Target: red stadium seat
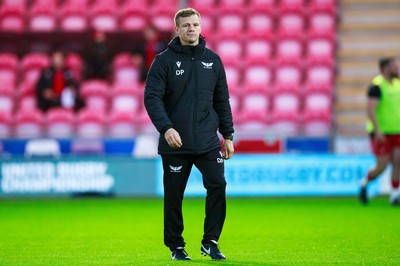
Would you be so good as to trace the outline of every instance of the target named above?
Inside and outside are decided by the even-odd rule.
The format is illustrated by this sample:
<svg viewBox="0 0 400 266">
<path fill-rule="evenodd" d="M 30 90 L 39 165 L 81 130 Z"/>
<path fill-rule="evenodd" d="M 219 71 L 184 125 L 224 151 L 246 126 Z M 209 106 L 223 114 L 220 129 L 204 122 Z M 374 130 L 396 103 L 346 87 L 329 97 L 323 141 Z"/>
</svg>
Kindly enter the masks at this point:
<svg viewBox="0 0 400 266">
<path fill-rule="evenodd" d="M 16 5 L 21 7 L 26 8 L 27 2 L 29 0 L 2 0 L 2 5 Z"/>
<path fill-rule="evenodd" d="M 231 110 L 234 122 L 235 123 L 239 122 L 240 120 L 240 104 L 241 98 L 238 94 L 232 93 L 230 95 L 230 102 Z"/>
<path fill-rule="evenodd" d="M 25 95 L 18 98 L 18 102 L 17 104 L 19 109 L 23 108 L 24 109 L 35 109 L 37 108 L 37 104 L 36 97 L 35 95 Z"/>
<path fill-rule="evenodd" d="M 326 136 L 330 134 L 331 130 L 332 99 L 330 95 L 328 95 L 321 93 L 314 93 L 306 96 L 303 117 L 303 130 L 304 135 L 309 136 Z"/>
<path fill-rule="evenodd" d="M 136 67 L 133 62 L 132 55 L 128 53 L 123 52 L 116 55 L 113 60 L 113 76 L 114 82 L 137 82 L 139 79 L 140 74 L 140 70 L 137 65 Z"/>
<path fill-rule="evenodd" d="M 244 10 L 246 6 L 245 3 L 247 1 L 243 0 L 220 0 L 219 3 L 219 7 L 218 7 L 220 14 L 224 14 L 226 12 L 235 12 L 240 13 Z"/>
<path fill-rule="evenodd" d="M 225 69 L 228 86 L 230 92 L 234 93 L 238 93 L 239 91 L 239 87 L 241 79 L 241 74 L 239 68 L 232 66 L 226 66 Z"/>
<path fill-rule="evenodd" d="M 11 112 L 5 111 L 0 110 L 0 139 L 3 139 L 8 138 L 12 136 L 12 116 Z"/>
<path fill-rule="evenodd" d="M 249 3 L 249 9 L 250 13 L 261 12 L 265 14 L 272 14 L 274 10 L 275 6 L 275 0 L 250 0 Z"/>
<path fill-rule="evenodd" d="M 176 13 L 177 9 L 179 5 L 179 0 L 154 0 L 152 4 L 152 11 L 156 13 L 154 14 L 166 12 L 172 14 Z"/>
<path fill-rule="evenodd" d="M 18 71 L 19 61 L 18 57 L 15 55 L 11 53 L 0 53 L 0 69 L 6 69 L 10 70 L 14 72 Z"/>
<path fill-rule="evenodd" d="M 60 27 L 62 31 L 67 32 L 82 32 L 88 28 L 87 11 L 87 3 L 84 1 L 80 2 L 74 1 L 68 0 L 70 1 L 65 2 L 60 11 Z"/>
<path fill-rule="evenodd" d="M 142 99 L 144 98 L 145 84 L 146 83 L 140 83 L 136 84 L 137 86 L 137 95 Z"/>
<path fill-rule="evenodd" d="M 265 94 L 255 93 L 249 93 L 251 94 L 244 95 L 243 99 L 242 114 L 242 120 L 244 121 L 255 120 L 262 122 L 267 122 L 267 116 L 269 109 L 269 102 L 268 98 Z"/>
<path fill-rule="evenodd" d="M 250 40 L 245 43 L 245 48 L 246 60 L 248 67 L 249 65 L 258 64 L 263 64 L 267 63 L 271 61 L 272 53 L 272 47 L 271 43 L 262 39 L 256 39 L 254 40 Z"/>
<path fill-rule="evenodd" d="M 271 71 L 268 67 L 261 65 L 257 66 L 252 66 L 248 67 L 245 71 L 244 78 L 245 89 L 246 93 L 252 92 L 256 92 L 269 93 L 270 91 L 269 87 L 271 83 L 272 79 Z"/>
<path fill-rule="evenodd" d="M 173 19 L 172 19 L 175 13 L 178 8 L 179 1 L 177 0 L 155 0 L 155 1 L 152 6 L 151 12 L 152 14 L 152 18 L 151 23 L 159 30 L 165 32 L 169 32 L 173 30 L 174 28 L 174 23 Z"/>
<path fill-rule="evenodd" d="M 332 68 L 334 65 L 334 46 L 332 42 L 326 39 L 312 39 L 314 40 L 310 40 L 307 44 L 307 65 L 310 66 L 318 64 L 321 65 L 325 65 Z"/>
<path fill-rule="evenodd" d="M 105 111 L 108 106 L 109 86 L 106 81 L 93 79 L 94 80 L 88 80 L 84 81 L 81 85 L 80 92 L 81 95 L 85 101 L 86 107 L 89 109 L 97 109 L 101 111 Z"/>
<path fill-rule="evenodd" d="M 14 86 L 10 86 L 12 85 L 8 83 L 4 83 L 4 82 L 0 80 L 0 112 L 12 112 L 14 108 L 14 104 L 15 90 Z"/>
<path fill-rule="evenodd" d="M 18 69 L 19 62 L 18 61 L 18 57 L 13 54 L 3 53 L 1 54 L 0 55 L 0 90 L 3 90 L 10 87 L 13 89 L 16 85 L 17 81 Z"/>
<path fill-rule="evenodd" d="M 283 66 L 276 69 L 275 78 L 275 84 L 274 89 L 275 93 L 290 92 L 297 94 L 301 93 L 300 92 L 300 88 L 302 81 L 302 77 L 301 72 L 299 68 L 295 66 Z"/>
<path fill-rule="evenodd" d="M 25 29 L 25 15 L 26 11 L 25 4 L 18 4 L 18 2 L 17 1 L 13 2 L 8 1 L 7 3 L 3 3 L 1 7 L 0 8 L 0 31 L 7 32 L 15 32 L 20 33 L 24 31 Z"/>
<path fill-rule="evenodd" d="M 93 1 L 91 0 L 66 0 L 62 1 L 63 3 L 63 5 L 74 6 L 78 6 L 83 7 L 87 9 L 89 8 L 89 3 Z"/>
<path fill-rule="evenodd" d="M 91 7 L 91 18 L 90 22 L 93 29 L 97 31 L 106 32 L 116 32 L 118 29 L 117 5 L 116 1 L 101 1 L 97 0 Z"/>
<path fill-rule="evenodd" d="M 227 14 L 222 13 L 218 18 L 217 22 L 218 24 L 218 33 L 217 33 L 220 38 L 227 37 L 232 37 L 238 39 L 241 35 L 243 31 L 244 27 L 244 23 L 245 21 L 241 14 L 239 13 L 225 13 Z"/>
<path fill-rule="evenodd" d="M 37 81 L 40 76 L 42 70 L 47 67 L 49 66 L 50 62 L 48 55 L 39 53 L 32 53 L 25 55 L 22 59 L 22 69 L 23 81 L 29 85 L 31 86 L 35 86 Z"/>
<path fill-rule="evenodd" d="M 224 64 L 229 65 L 233 65 L 237 66 L 242 57 L 242 45 L 240 41 L 233 39 L 225 39 L 227 40 L 222 40 L 217 43 L 216 46 L 216 50 L 217 52 L 221 58 Z"/>
<path fill-rule="evenodd" d="M 22 82 L 19 86 L 18 92 L 17 103 L 18 109 L 30 110 L 38 108 L 37 107 L 35 91 L 35 85 L 29 84 L 25 82 Z"/>
<path fill-rule="evenodd" d="M 299 40 L 290 38 L 292 39 L 286 39 L 282 40 L 277 43 L 276 52 L 276 62 L 278 65 L 287 64 L 296 65 L 300 67 L 302 63 L 303 55 L 303 49 L 302 44 Z"/>
<path fill-rule="evenodd" d="M 152 17 L 152 19 L 151 23 L 160 31 L 165 32 L 169 32 L 173 30 L 174 28 L 174 23 L 171 17 L 173 15 L 169 13 L 160 13 Z"/>
<path fill-rule="evenodd" d="M 17 105 L 19 109 L 23 109 L 27 110 L 32 109 L 36 109 L 37 107 L 35 89 L 34 85 L 29 84 L 25 82 L 22 82 L 19 86 L 17 95 Z"/>
<path fill-rule="evenodd" d="M 305 113 L 309 112 L 311 113 L 312 112 L 314 116 L 318 116 L 320 111 L 321 112 L 328 111 L 330 112 L 332 107 L 332 97 L 333 96 L 322 93 L 315 92 L 317 93 L 313 93 L 306 95 L 305 96 L 305 100 L 304 109 Z"/>
<path fill-rule="evenodd" d="M 304 0 L 279 0 L 279 6 L 278 4 L 279 11 L 281 14 L 287 12 L 292 12 L 303 13 L 305 10 Z"/>
<path fill-rule="evenodd" d="M 273 108 L 274 112 L 279 112 L 279 115 L 284 115 L 282 116 L 290 115 L 290 116 L 294 115 L 297 117 L 300 107 L 300 100 L 298 95 L 293 93 L 289 93 L 285 92 L 286 93 L 280 93 L 274 96 L 273 101 Z"/>
<path fill-rule="evenodd" d="M 146 12 L 148 9 L 148 1 L 144 0 L 138 0 L 140 1 L 132 0 L 128 0 L 123 3 L 121 9 L 121 13 L 120 15 L 121 19 L 120 26 L 123 31 L 139 31 L 144 29 L 148 24 L 146 16 Z"/>
<path fill-rule="evenodd" d="M 129 112 L 135 114 L 138 110 L 140 106 L 140 101 L 138 95 L 138 89 L 134 83 L 128 82 L 130 83 L 117 83 L 113 85 L 111 104 L 111 110 Z"/>
<path fill-rule="evenodd" d="M 309 120 L 308 119 L 304 122 L 303 127 L 303 134 L 308 137 L 323 137 L 328 136 L 331 134 L 332 130 L 332 125 L 330 115 L 330 113 L 327 113 L 324 115 L 326 118 L 321 117 L 317 119 Z"/>
<path fill-rule="evenodd" d="M 329 94 L 332 92 L 333 86 L 333 71 L 330 67 L 324 66 L 314 66 L 307 69 L 306 78 L 305 93 L 309 93 L 318 91 L 320 92 L 324 92 Z"/>
<path fill-rule="evenodd" d="M 201 29 L 202 27 L 201 35 L 205 37 L 207 41 L 212 40 L 213 37 L 215 37 L 214 34 L 213 35 L 215 25 L 214 18 L 213 16 L 206 14 L 201 14 Z M 209 44 L 208 42 L 207 45 Z"/>
<path fill-rule="evenodd" d="M 150 2 L 151 1 L 145 0 L 125 0 L 121 1 L 122 2 L 121 9 L 127 9 L 131 12 L 135 12 L 133 13 L 145 15 L 148 10 Z M 117 6 L 118 4 L 118 0 L 113 2 L 117 2 Z M 123 10 L 120 11 L 123 12 Z M 110 0 L 112 1 L 114 0 Z"/>
<path fill-rule="evenodd" d="M 204 0 L 200 1 L 196 0 L 190 0 L 189 5 L 191 7 L 195 9 L 200 12 L 201 16 L 204 17 L 202 16 L 206 14 L 209 15 L 213 15 L 213 14 L 217 8 L 216 5 L 216 1 L 214 0 Z"/>
<path fill-rule="evenodd" d="M 30 31 L 35 32 L 50 32 L 54 31 L 57 27 L 56 11 L 57 9 L 56 1 L 48 0 L 36 0 L 30 9 L 28 27 Z"/>
<path fill-rule="evenodd" d="M 245 135 L 252 135 L 256 134 L 260 132 L 265 132 L 267 126 L 269 121 L 269 102 L 268 97 L 264 94 L 254 93 L 244 95 L 243 102 L 239 118 L 238 125 L 238 131 Z"/>
<path fill-rule="evenodd" d="M 43 131 L 44 117 L 41 111 L 37 109 L 19 109 L 15 116 L 15 124 L 14 128 L 15 132 L 15 136 L 19 138 L 38 138 L 44 136 Z"/>
<path fill-rule="evenodd" d="M 278 133 L 282 136 L 293 136 L 299 134 L 299 124 L 300 118 L 299 114 L 300 108 L 300 100 L 298 95 L 291 93 L 282 93 L 275 96 L 273 100 L 272 123 L 272 127 L 274 131 Z"/>
<path fill-rule="evenodd" d="M 57 0 L 31 0 L 30 2 L 32 3 L 30 7 L 32 9 L 33 7 L 42 6 L 48 5 L 49 6 L 57 6 L 57 5 L 59 1 Z"/>
<path fill-rule="evenodd" d="M 136 117 L 134 113 L 130 111 L 112 110 L 110 115 L 110 119 L 108 127 L 108 135 L 113 138 L 131 138 L 135 137 L 137 133 L 136 124 Z"/>
<path fill-rule="evenodd" d="M 304 19 L 302 15 L 301 14 L 293 13 L 289 13 L 287 14 L 282 14 L 279 18 L 279 22 L 278 35 L 280 38 L 284 38 L 291 37 L 302 39 L 304 36 L 305 32 Z"/>
<path fill-rule="evenodd" d="M 14 72 L 7 69 L 0 69 L 0 89 L 2 89 L 2 87 L 8 87 L 15 88 L 17 79 L 17 74 Z"/>
<path fill-rule="evenodd" d="M 274 25 L 272 17 L 262 13 L 255 13 L 248 17 L 247 30 L 248 39 L 257 38 L 262 38 L 267 39 L 271 38 L 271 36 L 273 32 Z"/>
<path fill-rule="evenodd" d="M 335 14 L 336 10 L 336 0 L 310 0 L 309 5 L 309 7 L 310 13 L 323 12 L 329 13 L 331 14 Z"/>
<path fill-rule="evenodd" d="M 145 108 L 142 108 L 139 112 L 137 118 L 137 124 L 139 127 L 138 134 L 151 135 L 156 135 L 160 134 L 158 132 L 152 123 L 150 117 L 149 117 Z"/>
<path fill-rule="evenodd" d="M 76 132 L 76 136 L 82 138 L 101 138 L 105 136 L 106 124 L 106 117 L 104 112 L 97 109 L 91 108 L 87 108 L 82 110 L 78 113 L 77 120 Z"/>
<path fill-rule="evenodd" d="M 72 110 L 69 109 L 59 108 L 48 109 L 46 116 L 47 132 L 47 136 L 53 138 L 69 138 L 74 136 L 75 116 Z"/>
<path fill-rule="evenodd" d="M 328 38 L 334 41 L 336 34 L 335 35 L 336 30 L 336 26 L 335 17 L 332 15 L 328 13 L 315 13 L 310 17 L 309 36 L 309 37 L 313 38 L 318 37 Z"/>
</svg>

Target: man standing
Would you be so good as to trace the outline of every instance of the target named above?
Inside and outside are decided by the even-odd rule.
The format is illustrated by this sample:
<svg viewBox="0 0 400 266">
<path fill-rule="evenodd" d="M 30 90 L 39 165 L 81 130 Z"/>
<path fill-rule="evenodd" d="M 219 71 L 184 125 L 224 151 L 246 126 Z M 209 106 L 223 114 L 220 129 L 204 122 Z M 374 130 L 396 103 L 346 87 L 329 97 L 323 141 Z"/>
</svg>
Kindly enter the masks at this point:
<svg viewBox="0 0 400 266">
<path fill-rule="evenodd" d="M 367 186 L 369 182 L 377 178 L 385 169 L 390 162 L 392 165 L 392 171 L 391 175 L 392 191 L 390 197 L 390 204 L 399 205 L 400 156 L 400 81 L 398 77 L 398 67 L 394 58 L 385 58 L 380 60 L 379 65 L 381 74 L 377 76 L 373 79 L 368 92 L 368 102 L 367 109 L 368 117 L 367 130 L 370 135 L 370 140 L 373 152 L 376 158 L 376 166 L 370 170 L 365 178 L 361 180 L 360 199 L 365 205 L 368 201 L 367 190 Z"/>
<path fill-rule="evenodd" d="M 224 175 L 224 159 L 230 159 L 234 151 L 232 139 L 234 131 L 225 71 L 221 60 L 218 55 L 205 47 L 206 43 L 201 34 L 201 18 L 199 13 L 190 7 L 177 12 L 175 16 L 175 30 L 178 36 L 171 41 L 165 51 L 157 55 L 149 71 L 146 82 L 144 102 L 148 113 L 154 125 L 160 133 L 159 144 L 159 153 L 161 154 L 164 172 L 164 243 L 172 252 L 172 260 L 191 260 L 184 249 L 185 243 L 182 236 L 183 228 L 182 203 L 186 185 L 193 165 L 197 167 L 202 174 L 204 185 L 207 191 L 206 204 L 206 215 L 204 225 L 204 234 L 201 244 L 201 254 L 210 256 L 214 260 L 225 260 L 225 256 L 219 251 L 218 242 L 224 223 L 226 212 L 226 183 Z M 221 153 L 221 146 L 217 133 L 217 129 L 224 138 L 223 147 L 226 154 Z"/>
</svg>

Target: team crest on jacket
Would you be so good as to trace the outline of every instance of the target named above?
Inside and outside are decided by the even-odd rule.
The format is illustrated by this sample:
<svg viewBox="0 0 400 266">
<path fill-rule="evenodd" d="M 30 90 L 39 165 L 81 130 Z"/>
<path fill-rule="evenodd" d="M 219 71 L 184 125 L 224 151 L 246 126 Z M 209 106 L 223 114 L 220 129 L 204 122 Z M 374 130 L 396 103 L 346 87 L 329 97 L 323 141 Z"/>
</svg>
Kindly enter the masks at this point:
<svg viewBox="0 0 400 266">
<path fill-rule="evenodd" d="M 203 64 L 203 68 L 210 69 L 212 69 L 213 63 L 209 63 L 201 62 Z"/>
</svg>

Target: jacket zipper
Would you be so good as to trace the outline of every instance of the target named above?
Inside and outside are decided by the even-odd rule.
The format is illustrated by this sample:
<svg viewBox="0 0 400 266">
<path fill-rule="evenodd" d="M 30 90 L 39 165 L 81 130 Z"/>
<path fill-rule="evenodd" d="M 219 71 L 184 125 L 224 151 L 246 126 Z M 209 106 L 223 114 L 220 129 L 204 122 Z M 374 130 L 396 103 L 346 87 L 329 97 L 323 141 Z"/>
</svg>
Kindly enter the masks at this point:
<svg viewBox="0 0 400 266">
<path fill-rule="evenodd" d="M 196 67 L 196 63 L 194 59 L 194 55 L 193 54 L 192 61 L 194 81 L 194 93 L 193 91 L 194 103 L 193 122 L 193 138 L 194 152 L 197 153 L 198 153 L 197 141 L 196 136 L 196 123 L 197 103 L 197 76 Z"/>
</svg>

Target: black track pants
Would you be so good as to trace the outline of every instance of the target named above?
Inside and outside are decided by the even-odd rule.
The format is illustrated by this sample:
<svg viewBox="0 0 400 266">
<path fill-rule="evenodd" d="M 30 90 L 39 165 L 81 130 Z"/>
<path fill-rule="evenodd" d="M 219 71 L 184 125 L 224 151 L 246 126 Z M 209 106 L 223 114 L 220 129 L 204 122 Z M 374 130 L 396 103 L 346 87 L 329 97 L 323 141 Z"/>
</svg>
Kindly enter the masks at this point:
<svg viewBox="0 0 400 266">
<path fill-rule="evenodd" d="M 182 235 L 184 228 L 182 210 L 182 203 L 185 189 L 193 164 L 197 167 L 202 174 L 203 178 L 203 184 L 207 191 L 206 204 L 206 215 L 204 225 L 204 233 L 202 243 L 206 243 L 212 240 L 218 241 L 222 230 L 226 214 L 226 183 L 224 175 L 224 161 L 221 153 L 219 149 L 207 153 L 198 155 L 162 155 L 164 174 L 164 244 L 172 250 L 178 247 L 184 247 L 185 243 Z"/>
</svg>

